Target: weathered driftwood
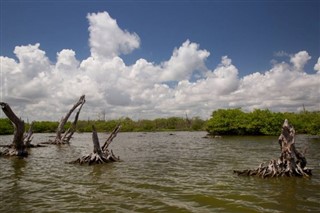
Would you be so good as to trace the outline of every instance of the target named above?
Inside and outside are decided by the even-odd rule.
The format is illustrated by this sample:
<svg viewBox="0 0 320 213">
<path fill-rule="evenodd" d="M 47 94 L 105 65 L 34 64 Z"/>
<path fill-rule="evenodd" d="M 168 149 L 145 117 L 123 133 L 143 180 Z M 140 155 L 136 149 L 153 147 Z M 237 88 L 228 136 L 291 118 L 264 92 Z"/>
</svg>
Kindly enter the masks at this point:
<svg viewBox="0 0 320 213">
<path fill-rule="evenodd" d="M 14 136 L 12 144 L 12 147 L 4 150 L 5 151 L 0 152 L 0 155 L 11 156 L 17 156 L 24 157 L 28 156 L 28 153 L 25 146 L 24 141 L 24 121 L 17 117 L 8 104 L 0 101 L 0 105 L 4 113 L 9 119 L 12 123 L 14 127 Z"/>
<path fill-rule="evenodd" d="M 33 144 L 31 143 L 33 139 L 33 128 L 34 122 L 32 122 L 29 127 L 28 131 L 24 133 L 23 140 L 23 142 L 25 146 L 25 148 L 31 148 L 46 147 L 46 146 L 39 144 Z M 14 144 L 10 144 L 6 145 L 0 145 L 0 147 L 13 148 L 14 148 Z"/>
<path fill-rule="evenodd" d="M 42 147 L 46 147 L 46 146 L 39 144 L 33 144 L 31 143 L 33 139 L 33 128 L 34 122 L 32 122 L 29 127 L 28 131 L 26 133 L 25 131 L 24 138 L 24 143 L 26 148 L 33 148 Z"/>
<path fill-rule="evenodd" d="M 86 164 L 90 165 L 99 164 L 120 161 L 120 158 L 115 156 L 112 150 L 108 151 L 108 147 L 116 136 L 119 131 L 121 126 L 117 125 L 115 129 L 112 132 L 101 148 L 99 140 L 98 135 L 94 126 L 92 126 L 93 130 L 92 134 L 93 148 L 93 153 L 83 156 L 69 163 L 74 164 L 81 164 L 79 165 Z"/>
<path fill-rule="evenodd" d="M 65 144 L 69 144 L 70 140 L 72 137 L 72 136 L 76 130 L 76 126 L 79 116 L 81 110 L 83 105 L 85 102 L 85 95 L 82 95 L 80 98 L 68 112 L 61 120 L 59 124 L 56 132 L 56 136 L 54 140 L 49 140 L 48 142 L 44 142 L 41 144 L 54 144 L 58 145 Z M 77 108 L 79 107 L 78 111 L 72 124 L 70 128 L 64 132 L 64 127 L 68 120 L 71 115 L 76 108 Z"/>
<path fill-rule="evenodd" d="M 281 153 L 280 157 L 276 160 L 274 159 L 267 163 L 261 163 L 257 169 L 249 170 L 245 170 L 241 171 L 235 170 L 234 173 L 244 176 L 258 176 L 263 178 L 270 177 L 280 177 L 285 176 L 290 177 L 295 176 L 304 177 L 308 177 L 312 175 L 312 170 L 306 167 L 307 161 L 303 154 L 296 149 L 295 144 L 295 131 L 293 127 L 289 124 L 287 118 L 283 124 L 282 128 L 282 132 L 278 140 L 280 145 Z"/>
<path fill-rule="evenodd" d="M 79 116 L 81 110 L 83 105 L 85 102 L 85 101 L 84 99 L 80 106 L 77 112 L 73 122 L 70 128 L 66 131 L 62 137 L 62 141 L 66 141 L 69 142 L 73 135 L 76 130 L 77 123 Z"/>
<path fill-rule="evenodd" d="M 29 127 L 29 128 L 28 132 L 25 132 L 23 138 L 24 136 L 23 140 L 26 147 L 30 147 L 31 146 L 31 142 L 33 139 L 33 128 L 34 122 L 32 122 Z"/>
</svg>

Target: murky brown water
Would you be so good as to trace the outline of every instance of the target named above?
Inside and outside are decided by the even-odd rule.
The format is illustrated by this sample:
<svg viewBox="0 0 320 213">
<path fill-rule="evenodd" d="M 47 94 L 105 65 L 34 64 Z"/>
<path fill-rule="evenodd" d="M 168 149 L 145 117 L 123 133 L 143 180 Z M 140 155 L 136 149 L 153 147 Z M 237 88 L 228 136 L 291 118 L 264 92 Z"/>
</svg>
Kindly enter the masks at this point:
<svg viewBox="0 0 320 213">
<path fill-rule="evenodd" d="M 203 132 L 164 132 L 160 133 L 119 133 L 110 147 L 124 161 L 110 164 L 91 166 L 70 165 L 65 163 L 92 152 L 91 133 L 76 134 L 72 141 L 70 146 L 60 146 L 48 145 L 47 147 L 31 149 L 28 159 L 0 158 L 0 212 L 200 212 L 320 212 L 320 140 L 301 135 L 296 137 L 297 147 L 308 147 L 307 159 L 309 167 L 313 168 L 313 175 L 311 179 L 301 178 L 289 178 L 261 179 L 253 177 L 239 177 L 233 174 L 233 169 L 242 169 L 255 168 L 261 163 L 278 157 L 280 152 L 276 137 L 225 137 L 217 139 L 209 139 L 201 138 L 207 133 Z M 35 134 L 33 143 L 48 141 L 50 134 Z M 12 136 L 0 136 L 0 144 L 7 144 L 11 142 Z M 106 139 L 107 135 L 99 133 L 100 141 Z"/>
</svg>

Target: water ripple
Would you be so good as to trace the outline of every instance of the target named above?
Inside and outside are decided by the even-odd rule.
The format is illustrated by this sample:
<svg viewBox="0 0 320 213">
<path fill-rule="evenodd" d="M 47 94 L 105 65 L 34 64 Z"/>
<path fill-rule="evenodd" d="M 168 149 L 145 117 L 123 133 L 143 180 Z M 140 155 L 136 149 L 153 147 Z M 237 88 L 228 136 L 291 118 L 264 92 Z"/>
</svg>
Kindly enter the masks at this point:
<svg viewBox="0 0 320 213">
<path fill-rule="evenodd" d="M 70 146 L 49 146 L 42 148 L 32 149 L 31 154 L 27 159 L 1 158 L 0 163 L 1 168 L 0 181 L 0 212 L 200 212 L 306 212 L 319 212 L 320 188 L 319 164 L 320 155 L 317 151 L 320 147 L 320 142 L 301 136 L 295 141 L 302 141 L 302 146 L 308 145 L 309 149 L 307 156 L 308 163 L 314 170 L 314 175 L 311 179 L 293 178 L 262 179 L 251 177 L 238 177 L 231 172 L 235 169 L 244 169 L 257 167 L 260 163 L 278 157 L 279 150 L 276 137 L 227 137 L 216 139 L 204 139 L 205 132 L 179 132 L 172 134 L 164 132 L 161 133 L 120 133 L 111 146 L 115 154 L 120 156 L 124 161 L 106 165 L 86 166 L 64 164 L 92 151 L 91 134 L 76 134 Z M 45 141 L 49 134 L 36 134 L 35 139 L 39 141 Z M 106 138 L 106 134 L 100 134 L 101 142 Z"/>
</svg>

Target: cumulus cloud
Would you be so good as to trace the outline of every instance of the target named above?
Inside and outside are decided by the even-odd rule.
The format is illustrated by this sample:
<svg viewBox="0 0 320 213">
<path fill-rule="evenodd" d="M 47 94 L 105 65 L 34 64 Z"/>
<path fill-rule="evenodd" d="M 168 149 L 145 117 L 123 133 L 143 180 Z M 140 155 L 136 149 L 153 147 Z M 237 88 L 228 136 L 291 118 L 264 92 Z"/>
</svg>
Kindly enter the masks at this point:
<svg viewBox="0 0 320 213">
<path fill-rule="evenodd" d="M 317 62 L 314 67 L 314 71 L 315 69 L 320 75 L 320 57 L 319 57 Z"/>
<path fill-rule="evenodd" d="M 309 54 L 305 51 L 301 51 L 295 54 L 295 55 L 291 57 L 290 62 L 292 62 L 294 66 L 297 71 L 303 71 L 303 69 L 308 60 L 312 59 L 311 58 L 311 56 L 309 56 Z"/>
<path fill-rule="evenodd" d="M 79 62 L 76 58 L 75 56 L 75 52 L 73 50 L 67 49 L 65 49 L 58 53 L 57 54 L 57 59 L 56 66 L 57 70 L 62 70 L 69 71 L 67 70 L 73 71 L 77 69 L 80 63 Z"/>
<path fill-rule="evenodd" d="M 38 43 L 34 45 L 18 46 L 14 49 L 14 53 L 18 59 L 17 63 L 15 60 L 5 57 L 1 57 L 1 68 L 2 76 L 5 81 L 1 87 L 1 91 L 5 91 L 5 97 L 9 97 L 13 101 L 17 101 L 32 102 L 39 99 L 47 97 L 49 87 L 46 87 L 48 83 L 48 79 L 46 77 L 46 73 L 50 72 L 52 66 L 49 61 L 45 54 L 45 52 L 39 49 L 40 45 Z"/>
<path fill-rule="evenodd" d="M 186 79 L 190 79 L 192 73 L 196 70 L 205 71 L 206 69 L 205 62 L 204 64 L 206 58 L 211 54 L 205 50 L 199 50 L 199 45 L 195 43 L 192 43 L 188 40 L 182 44 L 182 46 L 174 50 L 170 60 L 163 63 L 163 71 L 160 77 L 162 81 L 177 81 Z"/>
<path fill-rule="evenodd" d="M 129 32 L 120 28 L 114 18 L 113 20 L 107 12 L 103 12 L 101 13 L 92 13 L 87 15 L 88 20 L 90 25 L 89 28 L 90 38 L 89 36 L 89 41 L 91 49 L 91 53 L 93 57 L 111 58 L 117 56 L 121 54 L 127 54 L 139 47 L 140 43 L 140 39 L 137 34 Z"/>
<path fill-rule="evenodd" d="M 213 110 L 220 108 L 241 107 L 246 110 L 251 110 L 255 108 L 267 108 L 278 111 L 298 111 L 303 105 L 310 110 L 319 110 L 319 99 L 320 57 L 314 68 L 318 73 L 308 75 L 303 68 L 311 57 L 306 51 L 301 51 L 291 56 L 290 62 L 274 63 L 270 69 L 263 73 L 257 72 L 240 78 L 238 69 L 229 56 L 222 56 L 220 62 L 212 70 L 206 66 L 206 61 L 210 55 L 209 51 L 200 48 L 199 44 L 187 40 L 173 50 L 170 58 L 158 64 L 142 58 L 129 66 L 124 63 L 121 54 L 127 54 L 140 47 L 140 39 L 136 33 L 131 33 L 120 28 L 115 20 L 106 12 L 88 14 L 89 26 L 89 42 L 91 53 L 89 57 L 81 61 L 77 60 L 75 51 L 68 49 L 64 49 L 57 53 L 56 63 L 52 63 L 47 57 L 45 51 L 40 48 L 40 44 L 19 46 L 14 49 L 17 60 L 0 55 L 1 77 L 1 101 L 7 102 L 13 107 L 15 112 L 24 119 L 35 120 L 59 120 L 82 94 L 86 95 L 87 101 L 81 114 L 82 119 L 97 119 L 101 111 L 105 112 L 108 119 L 126 116 L 136 119 L 175 116 L 184 116 L 186 112 L 190 116 L 197 116 L 208 118 Z M 193 78 L 196 73 L 199 78 Z"/>
<path fill-rule="evenodd" d="M 256 108 L 266 108 L 278 111 L 296 111 L 302 108 L 303 105 L 308 106 L 309 109 L 318 110 L 319 92 L 319 78 L 315 75 L 309 75 L 304 72 L 301 72 L 301 68 L 296 63 L 288 64 L 283 62 L 273 66 L 270 70 L 264 73 L 254 73 L 243 78 L 240 85 L 239 89 L 230 97 L 232 101 L 231 106 L 243 107 L 249 110 Z"/>
</svg>

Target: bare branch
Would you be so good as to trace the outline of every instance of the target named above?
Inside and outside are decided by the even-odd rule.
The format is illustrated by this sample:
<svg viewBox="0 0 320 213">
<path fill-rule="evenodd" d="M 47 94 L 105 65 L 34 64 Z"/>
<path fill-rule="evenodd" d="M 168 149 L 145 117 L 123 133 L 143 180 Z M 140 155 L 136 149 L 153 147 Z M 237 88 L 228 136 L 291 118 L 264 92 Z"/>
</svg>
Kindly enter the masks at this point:
<svg viewBox="0 0 320 213">
<path fill-rule="evenodd" d="M 103 152 L 104 151 L 107 151 L 108 146 L 110 145 L 113 140 L 117 135 L 117 134 L 120 130 L 121 126 L 122 125 L 118 124 L 107 139 L 102 147 Z"/>
</svg>

